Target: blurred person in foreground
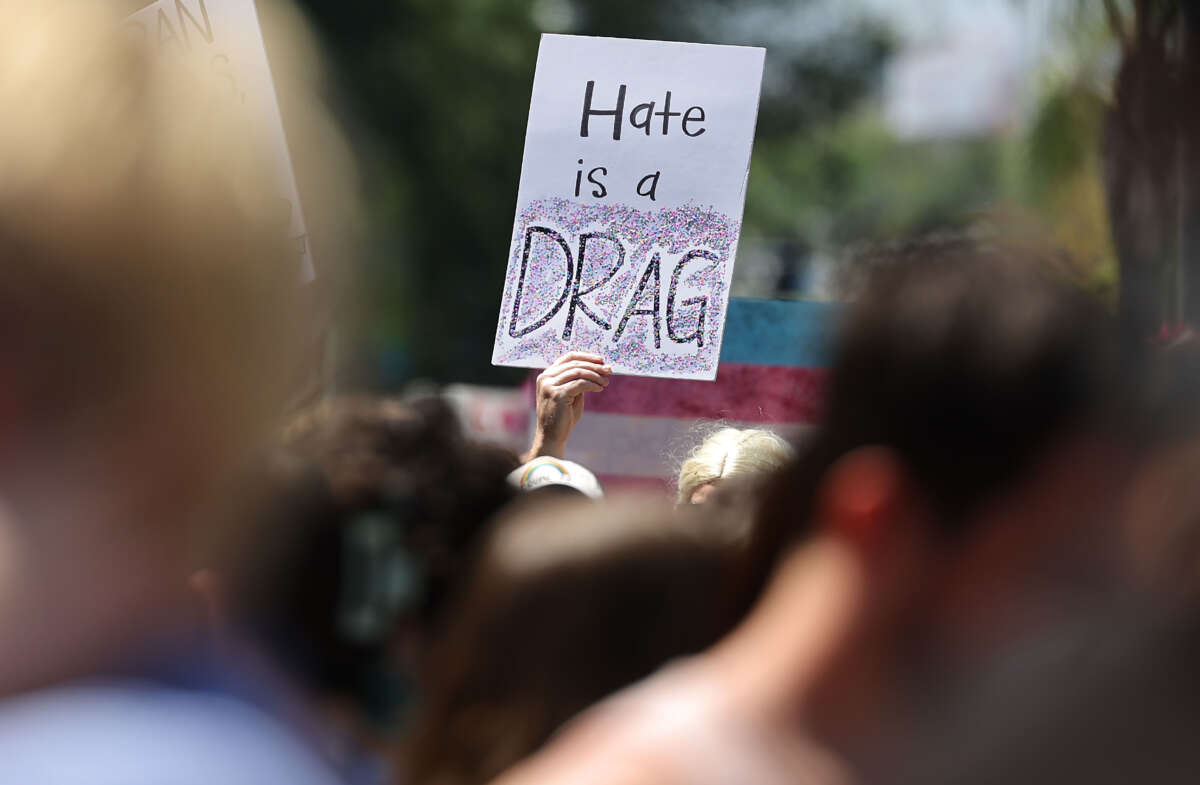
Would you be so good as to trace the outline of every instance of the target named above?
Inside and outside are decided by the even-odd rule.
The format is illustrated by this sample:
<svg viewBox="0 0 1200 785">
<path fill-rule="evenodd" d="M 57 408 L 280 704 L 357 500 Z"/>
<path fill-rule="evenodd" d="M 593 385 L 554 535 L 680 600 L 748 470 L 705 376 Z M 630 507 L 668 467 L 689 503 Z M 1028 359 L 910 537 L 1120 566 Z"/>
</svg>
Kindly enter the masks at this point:
<svg viewBox="0 0 1200 785">
<path fill-rule="evenodd" d="M 497 524 L 473 578 L 434 653 L 429 694 L 413 733 L 406 781 L 418 785 L 482 785 L 542 745 L 563 723 L 601 698 L 652 673 L 668 661 L 703 650 L 731 628 L 739 616 L 729 589 L 745 547 L 745 531 L 693 509 L 673 510 L 660 501 L 634 498 L 592 504 L 581 495 L 542 502 L 523 497 Z M 724 518 L 731 518 L 739 507 L 723 507 Z"/>
<path fill-rule="evenodd" d="M 328 783 L 334 780 L 286 709 L 290 701 L 257 675 L 214 664 L 198 642 L 195 603 L 185 578 L 198 553 L 238 555 L 247 532 L 224 517 L 240 466 L 278 426 L 303 313 L 297 310 L 300 260 L 280 225 L 273 157 L 252 142 L 263 137 L 226 99 L 227 85 L 182 58 L 162 57 L 121 31 L 108 3 L 0 0 L 0 104 L 9 108 L 0 133 L 0 520 L 0 783 Z M 340 172 L 315 189 L 336 203 L 353 201 Z M 313 106 L 296 121 L 327 122 Z M 282 80 L 289 63 L 276 62 Z"/>
<path fill-rule="evenodd" d="M 571 352 L 561 356 L 537 377 L 535 388 L 535 431 L 530 450 L 524 455 L 521 473 L 546 465 L 552 466 L 564 456 L 570 435 L 583 417 L 586 395 L 604 392 L 611 382 L 612 369 L 600 355 L 584 352 Z M 766 476 L 782 467 L 795 454 L 787 442 L 769 430 L 722 427 L 710 434 L 692 450 L 680 467 L 676 482 L 678 504 L 702 504 L 721 483 L 745 477 Z"/>
<path fill-rule="evenodd" d="M 1104 545 L 1103 520 L 1124 483 L 1128 461 L 1123 439 L 1114 432 L 1117 360 L 1109 320 L 1091 300 L 1010 253 L 962 240 L 897 248 L 845 320 L 833 363 L 824 418 L 798 460 L 773 483 L 760 511 L 755 577 L 778 565 L 751 613 L 731 634 L 699 657 L 681 662 L 590 710 L 541 752 L 498 780 L 506 785 L 541 783 L 770 783 L 871 781 L 918 743 L 923 720 L 964 675 L 981 666 L 1054 613 L 1060 579 L 1090 569 L 1090 549 Z"/>
<path fill-rule="evenodd" d="M 222 591 L 202 593 L 221 625 L 239 627 L 266 643 L 269 651 L 300 684 L 323 722 L 321 735 L 329 755 L 350 783 L 393 782 L 397 764 L 396 743 L 426 687 L 427 648 L 445 622 L 447 597 L 457 594 L 490 518 L 517 494 L 505 479 L 517 458 L 502 449 L 466 439 L 451 408 L 436 399 L 405 401 L 360 396 L 332 398 L 298 413 L 285 430 L 282 446 L 256 483 L 259 502 L 245 512 L 265 530 L 254 558 L 244 559 L 245 569 L 232 575 L 206 574 Z"/>
<path fill-rule="evenodd" d="M 1200 752 L 1194 733 L 1200 722 L 1200 681 L 1195 674 L 1200 652 L 1200 498 L 1196 480 L 1200 472 L 1200 345 L 1192 335 L 1156 351 L 1143 391 L 1149 409 L 1138 430 L 1146 447 L 1121 508 L 1123 546 L 1118 563 L 1124 570 L 1127 591 L 1100 616 L 1045 642 L 1053 657 L 1025 657 L 981 690 L 955 721 L 947 722 L 939 742 L 956 751 L 954 756 L 925 756 L 901 782 L 940 785 L 1062 784 L 1117 785 L 1131 782 L 1192 783 L 1200 769 Z"/>
</svg>

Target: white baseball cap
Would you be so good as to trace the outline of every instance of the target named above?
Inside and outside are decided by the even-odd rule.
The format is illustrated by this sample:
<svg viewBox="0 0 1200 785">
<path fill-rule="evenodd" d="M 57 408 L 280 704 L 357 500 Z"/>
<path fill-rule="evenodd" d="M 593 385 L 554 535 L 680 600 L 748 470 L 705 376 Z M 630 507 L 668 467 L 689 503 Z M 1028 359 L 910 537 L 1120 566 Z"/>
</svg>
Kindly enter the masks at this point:
<svg viewBox="0 0 1200 785">
<path fill-rule="evenodd" d="M 549 486 L 565 486 L 576 490 L 592 499 L 600 499 L 604 497 L 603 490 L 595 475 L 580 464 L 564 459 L 542 456 L 526 463 L 508 475 L 508 482 L 524 491 L 530 491 Z"/>
</svg>

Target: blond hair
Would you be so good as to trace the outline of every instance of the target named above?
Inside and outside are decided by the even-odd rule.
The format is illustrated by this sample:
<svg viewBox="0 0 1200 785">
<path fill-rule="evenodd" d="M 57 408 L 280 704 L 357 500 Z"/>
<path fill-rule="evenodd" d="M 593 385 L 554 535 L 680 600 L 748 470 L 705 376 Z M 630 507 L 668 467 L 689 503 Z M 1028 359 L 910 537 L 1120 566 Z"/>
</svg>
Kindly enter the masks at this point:
<svg viewBox="0 0 1200 785">
<path fill-rule="evenodd" d="M 740 429 L 725 427 L 713 433 L 696 448 L 683 463 L 679 471 L 677 503 L 688 504 L 695 492 L 705 485 L 732 478 L 768 473 L 782 467 L 795 453 L 786 441 L 771 431 L 759 429 Z"/>
</svg>

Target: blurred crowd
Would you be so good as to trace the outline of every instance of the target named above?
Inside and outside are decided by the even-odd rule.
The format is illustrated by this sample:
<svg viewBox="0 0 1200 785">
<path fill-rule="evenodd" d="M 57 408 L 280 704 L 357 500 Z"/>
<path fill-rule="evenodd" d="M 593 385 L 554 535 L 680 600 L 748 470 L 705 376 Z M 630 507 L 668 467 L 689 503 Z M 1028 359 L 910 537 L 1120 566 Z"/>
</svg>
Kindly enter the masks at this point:
<svg viewBox="0 0 1200 785">
<path fill-rule="evenodd" d="M 350 277 L 333 270 L 302 285 L 295 250 L 281 234 L 264 153 L 236 114 L 213 110 L 208 81 L 152 57 L 139 42 L 97 33 L 118 24 L 101 3 L 0 1 L 0 231 L 0 783 L 402 785 L 896 783 L 1189 782 L 1200 773 L 1200 674 L 1200 398 L 1200 348 L 1188 333 L 1167 344 L 1128 340 L 1107 308 L 1024 247 L 965 235 L 916 238 L 875 250 L 869 278 L 841 318 L 819 423 L 793 445 L 769 431 L 716 427 L 679 466 L 674 499 L 606 492 L 589 469 L 565 458 L 571 433 L 613 374 L 600 355 L 568 353 L 536 379 L 536 432 L 526 455 L 471 440 L 441 399 L 313 395 L 312 322 L 329 314 L 311 290 Z M 312 165 L 321 198 L 307 203 L 326 259 L 354 259 L 351 219 L 356 190 L 348 167 Z M 335 125 L 316 99 L 299 110 L 316 129 Z M 298 39 L 293 67 L 310 69 L 313 56 Z"/>
</svg>

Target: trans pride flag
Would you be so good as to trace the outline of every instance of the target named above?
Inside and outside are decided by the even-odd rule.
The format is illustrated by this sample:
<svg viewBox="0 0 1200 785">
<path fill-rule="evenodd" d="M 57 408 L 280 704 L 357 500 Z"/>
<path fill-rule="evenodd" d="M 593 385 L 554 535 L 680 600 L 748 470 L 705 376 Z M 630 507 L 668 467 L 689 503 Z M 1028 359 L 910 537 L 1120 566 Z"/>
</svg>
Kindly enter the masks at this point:
<svg viewBox="0 0 1200 785">
<path fill-rule="evenodd" d="M 661 489 L 670 488 L 682 460 L 718 423 L 736 427 L 768 428 L 791 440 L 799 438 L 818 417 L 827 361 L 838 306 L 825 303 L 731 298 L 716 382 L 615 376 L 606 392 L 588 394 L 585 414 L 572 434 L 565 457 L 591 468 L 608 490 L 641 486 Z"/>
</svg>

